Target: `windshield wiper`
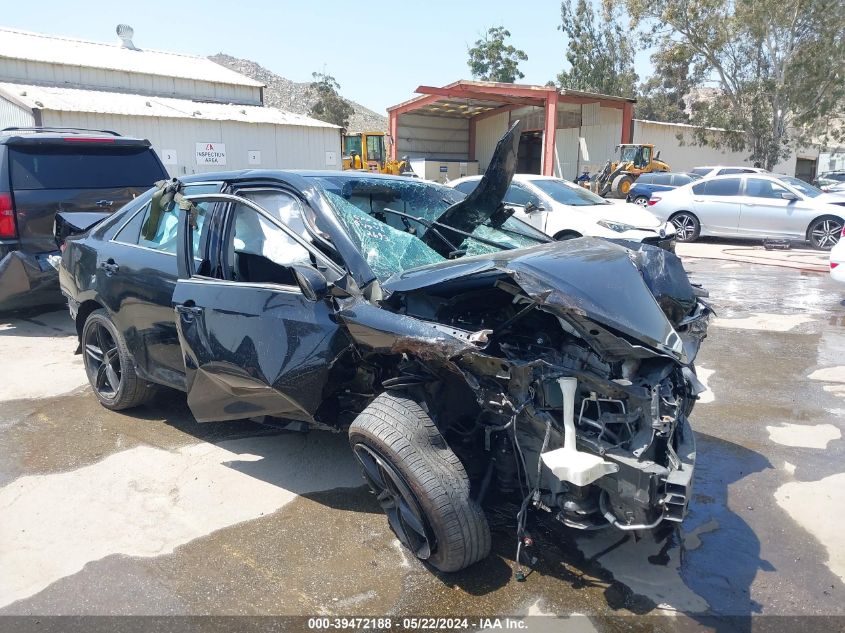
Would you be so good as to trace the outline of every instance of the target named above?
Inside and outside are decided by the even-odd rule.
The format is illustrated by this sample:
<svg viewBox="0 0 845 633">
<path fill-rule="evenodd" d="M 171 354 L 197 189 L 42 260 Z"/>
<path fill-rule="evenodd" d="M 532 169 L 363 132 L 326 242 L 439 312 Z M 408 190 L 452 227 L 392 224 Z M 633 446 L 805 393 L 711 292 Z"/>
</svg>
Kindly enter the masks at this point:
<svg viewBox="0 0 845 633">
<path fill-rule="evenodd" d="M 421 224 L 438 237 L 451 249 L 450 256 L 457 256 L 465 254 L 467 250 L 458 248 L 435 227 L 439 227 L 490 246 L 506 250 L 511 250 L 516 248 L 512 246 L 498 243 L 494 241 L 479 237 L 447 225 L 420 217 L 416 217 L 403 212 L 385 207 L 380 211 L 392 213 L 400 217 L 409 219 Z"/>
</svg>

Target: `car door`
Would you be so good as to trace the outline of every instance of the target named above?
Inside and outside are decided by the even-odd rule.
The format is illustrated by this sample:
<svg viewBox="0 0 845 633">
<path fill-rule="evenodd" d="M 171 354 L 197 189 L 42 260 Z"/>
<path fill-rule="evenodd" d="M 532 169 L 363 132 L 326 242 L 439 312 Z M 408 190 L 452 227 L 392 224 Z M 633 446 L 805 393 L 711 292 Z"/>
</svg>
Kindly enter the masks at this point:
<svg viewBox="0 0 845 633">
<path fill-rule="evenodd" d="M 512 182 L 507 191 L 504 198 L 504 202 L 509 205 L 512 205 L 515 211 L 514 216 L 541 231 L 545 231 L 549 210 L 548 212 L 547 205 L 543 204 L 539 196 L 520 183 Z M 529 204 L 534 205 L 531 211 L 525 211 Z"/>
<path fill-rule="evenodd" d="M 807 223 L 802 212 L 803 200 L 793 199 L 799 197 L 780 183 L 769 179 L 748 176 L 746 180 L 738 233 L 747 237 L 778 237 L 782 238 L 793 237 L 803 237 L 807 227 Z M 784 199 L 784 195 L 792 199 Z"/>
<path fill-rule="evenodd" d="M 227 420 L 259 416 L 271 416 L 310 421 L 320 406 L 332 364 L 350 343 L 335 321 L 333 299 L 325 292 L 312 293 L 315 285 L 302 285 L 302 277 L 326 280 L 312 262 L 316 261 L 335 278 L 345 273 L 274 214 L 244 197 L 222 194 L 210 199 L 227 202 L 215 218 L 201 248 L 198 266 L 188 254 L 197 235 L 186 214 L 180 223 L 181 236 L 178 246 L 179 276 L 172 299 L 176 325 L 184 362 L 188 406 L 198 421 Z"/>
<path fill-rule="evenodd" d="M 99 288 L 109 288 L 108 299 L 116 327 L 121 331 L 142 377 L 180 389 L 184 388 L 184 365 L 172 313 L 172 300 L 177 278 L 177 240 L 178 212 L 174 210 L 153 213 L 151 195 L 147 192 L 139 209 L 119 227 L 109 244 L 110 248 L 102 251 L 97 271 Z M 185 195 L 196 195 L 221 191 L 222 182 L 185 184 Z M 213 203 L 199 203 L 198 227 L 202 229 L 206 215 Z"/>
<path fill-rule="evenodd" d="M 691 190 L 694 210 L 701 224 L 703 231 L 707 234 L 729 236 L 736 235 L 741 211 L 741 177 L 732 177 L 718 178 L 704 181 L 693 186 Z"/>
</svg>

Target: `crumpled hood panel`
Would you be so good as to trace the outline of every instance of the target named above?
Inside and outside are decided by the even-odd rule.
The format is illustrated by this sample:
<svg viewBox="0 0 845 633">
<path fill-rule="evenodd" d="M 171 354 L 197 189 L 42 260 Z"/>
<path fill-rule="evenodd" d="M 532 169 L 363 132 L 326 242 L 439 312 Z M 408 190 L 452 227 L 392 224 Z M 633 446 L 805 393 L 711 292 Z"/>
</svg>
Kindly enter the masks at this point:
<svg viewBox="0 0 845 633">
<path fill-rule="evenodd" d="M 563 316 L 567 314 L 581 316 L 618 331 L 662 353 L 681 359 L 683 354 L 680 339 L 655 298 L 636 263 L 637 256 L 626 248 L 598 238 L 582 238 L 493 254 L 454 260 L 412 270 L 396 275 L 385 282 L 384 287 L 388 292 L 406 292 L 434 286 L 464 277 L 497 271 L 510 275 L 530 297 L 548 309 Z"/>
</svg>

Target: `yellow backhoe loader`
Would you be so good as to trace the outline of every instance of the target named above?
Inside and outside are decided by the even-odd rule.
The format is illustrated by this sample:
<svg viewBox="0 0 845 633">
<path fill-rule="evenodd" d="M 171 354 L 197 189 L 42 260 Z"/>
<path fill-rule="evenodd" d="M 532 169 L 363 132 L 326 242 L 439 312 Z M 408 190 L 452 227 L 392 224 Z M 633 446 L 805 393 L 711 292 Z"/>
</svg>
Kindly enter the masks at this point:
<svg viewBox="0 0 845 633">
<path fill-rule="evenodd" d="M 356 170 L 395 175 L 414 175 L 409 162 L 404 156 L 401 161 L 391 160 L 388 156 L 385 140 L 386 134 L 379 132 L 365 132 L 361 133 L 343 136 L 343 145 L 342 166 L 343 170 Z"/>
<path fill-rule="evenodd" d="M 660 160 L 660 152 L 654 153 L 654 144 L 623 144 L 616 147 L 619 151 L 619 159 L 615 162 L 608 161 L 596 177 L 595 182 L 595 192 L 604 197 L 625 198 L 634 182 L 642 173 L 663 172 L 671 171 L 669 165 Z"/>
</svg>

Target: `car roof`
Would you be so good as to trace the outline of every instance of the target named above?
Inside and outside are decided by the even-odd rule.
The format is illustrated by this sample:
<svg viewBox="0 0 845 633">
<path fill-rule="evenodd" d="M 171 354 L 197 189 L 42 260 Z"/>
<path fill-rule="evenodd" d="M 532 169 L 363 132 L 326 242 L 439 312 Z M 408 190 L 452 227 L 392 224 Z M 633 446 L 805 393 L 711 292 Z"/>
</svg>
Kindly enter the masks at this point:
<svg viewBox="0 0 845 633">
<path fill-rule="evenodd" d="M 124 136 L 110 130 L 96 130 L 81 128 L 43 127 L 8 127 L 0 130 L 0 145 L 48 143 L 52 141 L 59 141 L 63 142 L 76 139 L 101 139 L 105 142 L 120 144 L 143 144 L 150 145 L 149 140 Z"/>
</svg>

